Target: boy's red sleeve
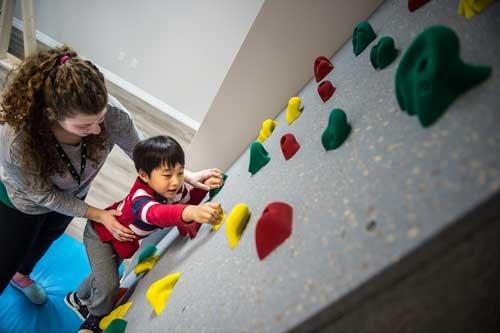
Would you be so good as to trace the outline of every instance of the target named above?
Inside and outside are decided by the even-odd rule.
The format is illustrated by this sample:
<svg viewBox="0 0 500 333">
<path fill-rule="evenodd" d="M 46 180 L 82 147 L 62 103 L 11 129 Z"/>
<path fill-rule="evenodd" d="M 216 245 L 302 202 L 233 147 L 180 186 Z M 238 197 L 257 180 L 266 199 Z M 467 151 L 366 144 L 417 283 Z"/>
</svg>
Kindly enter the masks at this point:
<svg viewBox="0 0 500 333">
<path fill-rule="evenodd" d="M 146 230 L 153 230 L 157 226 L 164 228 L 167 227 L 171 227 L 180 225 L 184 223 L 182 219 L 182 213 L 187 205 L 181 204 L 162 204 L 155 200 L 149 196 L 140 196 L 142 197 L 135 198 L 132 203 L 132 207 L 135 219 L 134 225 L 139 228 Z"/>
<path fill-rule="evenodd" d="M 159 203 L 155 203 L 155 204 L 142 208 L 148 210 L 145 212 L 141 212 L 141 216 L 145 216 L 147 218 L 141 220 L 146 223 L 162 227 L 162 228 L 175 226 L 182 225 L 185 223 L 182 219 L 182 211 L 188 206 L 183 204 L 169 204 L 167 205 Z"/>
<path fill-rule="evenodd" d="M 162 204 L 149 197 L 140 197 L 134 200 L 133 204 L 135 215 L 146 225 L 136 225 L 139 227 L 144 227 L 144 229 L 149 229 L 148 225 L 158 226 L 163 228 L 177 226 L 181 235 L 193 238 L 195 237 L 198 230 L 201 225 L 199 223 L 193 222 L 187 223 L 183 221 L 182 214 L 185 208 L 189 205 L 199 205 L 208 192 L 197 188 L 192 188 L 189 192 L 190 198 L 187 204 Z"/>
<path fill-rule="evenodd" d="M 182 204 L 171 204 L 167 205 L 155 202 L 152 204 L 144 205 L 141 210 L 140 216 L 146 217 L 141 219 L 146 225 L 140 225 L 136 222 L 136 227 L 143 227 L 147 230 L 147 225 L 152 225 L 161 227 L 163 228 L 177 226 L 179 233 L 183 236 L 189 236 L 191 239 L 195 237 L 201 225 L 195 221 L 187 223 L 182 219 L 182 214 L 184 210 L 188 205 Z"/>
</svg>

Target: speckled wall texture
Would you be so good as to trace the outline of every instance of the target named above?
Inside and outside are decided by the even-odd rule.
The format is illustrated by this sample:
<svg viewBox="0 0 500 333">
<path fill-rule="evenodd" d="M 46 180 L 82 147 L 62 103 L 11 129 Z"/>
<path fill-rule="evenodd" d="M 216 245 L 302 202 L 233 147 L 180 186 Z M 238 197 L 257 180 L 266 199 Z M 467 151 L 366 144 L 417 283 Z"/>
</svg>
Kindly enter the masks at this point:
<svg viewBox="0 0 500 333">
<path fill-rule="evenodd" d="M 483 13 L 469 21 L 457 15 L 457 1 L 433 1 L 411 14 L 403 1 L 387 1 L 368 19 L 378 36 L 392 36 L 399 50 L 407 48 L 414 37 L 429 25 L 442 24 L 451 27 L 460 37 L 462 59 L 469 63 L 490 65 L 494 70 L 490 78 L 455 101 L 444 116 L 431 128 L 423 129 L 417 119 L 400 111 L 395 98 L 394 76 L 402 54 L 386 70 L 373 70 L 369 57 L 372 44 L 358 57 L 354 57 L 350 40 L 332 59 L 335 68 L 327 77 L 338 90 L 327 103 L 323 103 L 316 92 L 317 84 L 313 79 L 298 93 L 305 108 L 301 117 L 288 127 L 283 111 L 277 118 L 279 125 L 264 145 L 272 160 L 253 177 L 248 171 L 249 155 L 246 151 L 228 171 L 229 177 L 225 187 L 217 197 L 227 212 L 238 202 L 249 204 L 252 215 L 241 241 L 233 251 L 228 248 L 224 227 L 214 234 L 205 226 L 194 241 L 178 240 L 138 287 L 132 299 L 135 303 L 127 316 L 129 332 L 283 332 L 293 328 L 337 302 L 416 250 L 499 191 L 500 187 L 500 3 L 496 2 Z M 294 207 L 293 233 L 287 241 L 262 262 L 258 260 L 254 237 L 256 223 L 265 206 L 272 201 L 284 201 Z M 156 318 L 144 297 L 147 286 L 162 276 L 177 271 L 182 273 L 164 313 Z M 343 108 L 352 127 L 352 131 L 346 142 L 337 150 L 326 152 L 321 144 L 321 136 L 333 108 Z M 302 147 L 289 162 L 282 155 L 279 142 L 282 134 L 293 133 Z"/>
</svg>

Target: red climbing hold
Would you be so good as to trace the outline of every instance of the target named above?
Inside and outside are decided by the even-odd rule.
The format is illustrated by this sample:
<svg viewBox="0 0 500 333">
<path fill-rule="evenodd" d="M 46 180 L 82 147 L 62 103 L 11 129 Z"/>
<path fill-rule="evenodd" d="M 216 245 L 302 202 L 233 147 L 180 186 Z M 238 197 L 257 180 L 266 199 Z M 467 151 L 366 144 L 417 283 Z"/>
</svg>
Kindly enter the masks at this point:
<svg viewBox="0 0 500 333">
<path fill-rule="evenodd" d="M 120 287 L 117 292 L 114 301 L 115 305 L 115 307 L 124 295 L 127 292 L 128 288 L 124 288 Z"/>
<path fill-rule="evenodd" d="M 336 89 L 332 84 L 330 81 L 326 80 L 326 81 L 321 82 L 317 89 L 318 91 L 318 93 L 323 101 L 324 102 L 328 101 L 334 93 Z"/>
<path fill-rule="evenodd" d="M 316 80 L 316 82 L 319 82 L 326 77 L 330 71 L 334 68 L 329 59 L 323 56 L 318 56 L 320 57 L 317 57 L 314 63 L 314 73 Z"/>
<path fill-rule="evenodd" d="M 410 12 L 412 12 L 424 5 L 431 0 L 408 0 L 408 8 Z"/>
<path fill-rule="evenodd" d="M 291 206 L 283 202 L 273 202 L 266 207 L 256 225 L 255 235 L 257 252 L 260 260 L 262 260 L 270 254 L 275 249 L 280 245 L 291 235 L 292 229 L 292 220 L 293 210 Z"/>
<path fill-rule="evenodd" d="M 184 237 L 189 236 L 190 240 L 196 237 L 197 233 L 201 226 L 201 224 L 196 222 L 192 222 L 190 223 L 183 223 L 182 225 L 178 225 L 177 227 L 180 235 Z"/>
<path fill-rule="evenodd" d="M 293 134 L 289 133 L 288 133 L 284 135 L 283 135 L 280 141 L 281 149 L 286 160 L 288 160 L 293 157 L 300 147 L 300 145 Z"/>
</svg>

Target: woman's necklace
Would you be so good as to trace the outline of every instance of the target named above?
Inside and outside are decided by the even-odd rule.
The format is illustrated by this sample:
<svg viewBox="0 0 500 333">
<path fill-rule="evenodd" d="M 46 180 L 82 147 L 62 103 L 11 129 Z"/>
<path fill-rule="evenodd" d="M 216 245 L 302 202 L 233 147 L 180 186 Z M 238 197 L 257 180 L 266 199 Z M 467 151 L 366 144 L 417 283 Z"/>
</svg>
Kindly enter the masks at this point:
<svg viewBox="0 0 500 333">
<path fill-rule="evenodd" d="M 57 140 L 54 135 L 52 135 L 55 147 L 58 153 L 74 180 L 80 185 L 81 183 L 81 178 L 84 172 L 86 164 L 87 150 L 87 146 L 85 138 L 82 138 L 81 147 L 81 160 L 80 173 L 78 173 L 60 144 Z"/>
</svg>

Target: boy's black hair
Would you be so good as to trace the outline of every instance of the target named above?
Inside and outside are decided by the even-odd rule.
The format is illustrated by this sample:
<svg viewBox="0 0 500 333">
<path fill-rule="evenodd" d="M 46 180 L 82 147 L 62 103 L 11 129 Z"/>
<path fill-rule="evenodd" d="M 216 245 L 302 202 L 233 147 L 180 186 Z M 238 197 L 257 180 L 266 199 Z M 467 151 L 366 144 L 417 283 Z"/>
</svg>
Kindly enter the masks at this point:
<svg viewBox="0 0 500 333">
<path fill-rule="evenodd" d="M 183 149 L 177 141 L 171 137 L 159 135 L 141 141 L 134 147 L 133 156 L 134 163 L 137 171 L 142 170 L 150 176 L 153 170 L 162 166 L 167 166 L 174 169 L 178 162 L 181 166 L 185 166 L 185 157 Z"/>
</svg>

